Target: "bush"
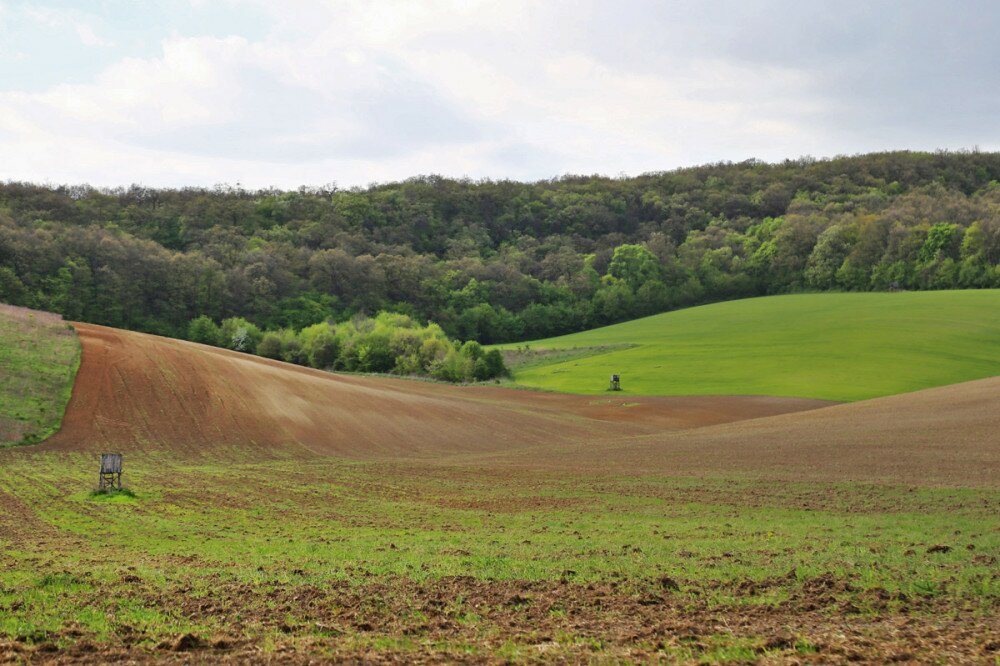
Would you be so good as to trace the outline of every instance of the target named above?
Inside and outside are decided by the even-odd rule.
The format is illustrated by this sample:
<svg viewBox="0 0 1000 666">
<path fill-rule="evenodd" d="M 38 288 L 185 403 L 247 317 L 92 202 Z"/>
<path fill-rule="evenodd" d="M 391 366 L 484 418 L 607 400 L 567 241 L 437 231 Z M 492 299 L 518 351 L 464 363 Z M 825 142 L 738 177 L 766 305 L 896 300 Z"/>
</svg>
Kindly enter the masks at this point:
<svg viewBox="0 0 1000 666">
<path fill-rule="evenodd" d="M 487 369 L 487 379 L 509 376 L 510 372 L 505 363 L 501 352 L 495 348 L 485 353 L 483 359 Z"/>
<path fill-rule="evenodd" d="M 233 317 L 223 321 L 221 327 L 220 344 L 232 350 L 251 353 L 255 351 L 263 336 L 262 331 L 254 324 L 240 317 Z"/>
<path fill-rule="evenodd" d="M 483 381 L 491 378 L 489 366 L 484 358 L 480 358 L 475 361 L 473 368 L 473 378 L 478 381 Z"/>
<path fill-rule="evenodd" d="M 378 331 L 364 336 L 357 347 L 357 369 L 366 372 L 388 372 L 395 366 L 395 359 L 390 348 L 389 337 L 386 333 Z"/>
<path fill-rule="evenodd" d="M 282 347 L 281 360 L 290 363 L 301 365 L 308 365 L 308 358 L 306 353 L 300 340 L 294 331 L 287 329 L 282 332 Z"/>
<path fill-rule="evenodd" d="M 278 333 L 272 332 L 266 332 L 257 346 L 256 353 L 261 356 L 273 359 L 280 360 L 282 355 L 282 342 L 281 337 Z"/>
<path fill-rule="evenodd" d="M 340 342 L 331 328 L 327 325 L 322 324 L 316 326 L 324 326 L 327 330 L 319 331 L 316 335 L 306 338 L 304 349 L 309 365 L 314 368 L 325 369 L 334 368 L 340 352 Z"/>
<path fill-rule="evenodd" d="M 459 351 L 452 347 L 443 360 L 436 363 L 431 369 L 431 374 L 434 378 L 451 382 L 464 382 L 469 380 L 472 376 L 473 362 Z"/>
<path fill-rule="evenodd" d="M 483 355 L 483 348 L 479 343 L 473 340 L 471 340 L 464 343 L 461 348 L 461 352 L 465 357 L 474 361 L 480 359 Z"/>
<path fill-rule="evenodd" d="M 194 319 L 189 323 L 188 330 L 188 340 L 199 343 L 217 346 L 220 344 L 221 332 L 219 326 L 209 317 L 203 315 Z"/>
</svg>

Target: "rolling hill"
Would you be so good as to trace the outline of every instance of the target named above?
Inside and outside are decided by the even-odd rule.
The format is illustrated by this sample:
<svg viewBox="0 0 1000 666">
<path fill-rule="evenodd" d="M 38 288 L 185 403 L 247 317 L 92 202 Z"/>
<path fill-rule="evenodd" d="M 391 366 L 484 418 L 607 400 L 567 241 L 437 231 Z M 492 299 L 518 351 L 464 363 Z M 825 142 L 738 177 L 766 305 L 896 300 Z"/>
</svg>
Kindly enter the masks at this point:
<svg viewBox="0 0 1000 666">
<path fill-rule="evenodd" d="M 756 395 L 795 396 L 841 401 L 859 400 L 1000 375 L 1000 290 L 924 292 L 817 294 L 777 296 L 719 303 L 666 313 L 594 330 L 528 343 L 530 354 L 514 354 L 523 365 L 514 369 L 517 384 L 529 387 L 584 394 L 605 394 L 610 373 L 621 373 L 626 395 Z M 504 345 L 508 351 L 525 345 Z"/>
<path fill-rule="evenodd" d="M 498 387 L 464 387 L 411 380 L 328 373 L 203 345 L 87 324 L 75 324 L 83 347 L 82 362 L 61 431 L 40 447 L 45 450 L 163 452 L 183 458 L 243 459 L 321 454 L 348 458 L 421 457 L 528 449 L 601 436 L 616 437 L 700 426 L 824 406 L 824 402 L 800 399 L 687 397 L 677 398 L 646 398 L 625 402 L 568 395 L 541 394 Z"/>
<path fill-rule="evenodd" d="M 222 349 L 105 327 L 76 324 L 83 358 L 59 433 L 38 445 L 0 449 L 0 653 L 21 661 L 108 662 L 308 661 L 318 649 L 331 660 L 380 659 L 388 663 L 454 662 L 498 654 L 515 662 L 544 661 L 669 660 L 715 662 L 815 655 L 836 664 L 858 641 L 858 614 L 843 611 L 881 601 L 917 600 L 912 610 L 882 605 L 864 619 L 864 639 L 878 646 L 875 662 L 910 654 L 923 661 L 974 662 L 998 638 L 996 566 L 1000 537 L 992 528 L 1000 503 L 999 377 L 846 404 L 798 398 L 691 396 L 591 396 L 326 373 Z M 97 453 L 124 452 L 126 493 L 95 494 Z M 685 638 L 696 634 L 714 638 L 695 645 Z"/>
<path fill-rule="evenodd" d="M 592 442 L 554 446 L 539 464 L 560 466 L 570 459 L 578 470 L 600 470 L 606 473 L 682 476 L 724 476 L 793 482 L 842 482 L 969 487 L 996 487 L 1000 480 L 1000 376 L 858 402 L 830 405 L 825 408 L 671 432 L 664 432 L 596 445 Z M 516 454 L 494 458 L 494 463 L 523 464 L 523 456 Z"/>
<path fill-rule="evenodd" d="M 420 460 L 451 464 L 498 465 L 586 471 L 605 469 L 624 474 L 682 474 L 735 473 L 791 479 L 824 479 L 988 485 L 1000 455 L 989 434 L 1000 428 L 995 406 L 1000 398 L 1000 379 L 989 379 L 844 405 L 811 399 L 740 396 L 594 397 L 483 386 L 463 387 L 411 380 L 328 373 L 203 345 L 86 324 L 75 324 L 84 353 L 60 432 L 30 451 L 95 454 L 107 450 L 126 451 L 133 464 L 160 465 L 164 459 L 236 463 L 275 459 Z M 755 305 L 786 299 L 755 300 Z"/>
</svg>

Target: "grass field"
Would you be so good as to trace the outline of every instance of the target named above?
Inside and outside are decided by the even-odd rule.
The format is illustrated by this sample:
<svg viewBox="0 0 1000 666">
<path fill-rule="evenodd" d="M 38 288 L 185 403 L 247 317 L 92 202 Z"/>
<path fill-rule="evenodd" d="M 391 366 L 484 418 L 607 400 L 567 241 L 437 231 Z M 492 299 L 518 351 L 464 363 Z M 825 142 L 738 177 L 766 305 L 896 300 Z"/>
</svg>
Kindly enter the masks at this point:
<svg viewBox="0 0 1000 666">
<path fill-rule="evenodd" d="M 97 326 L 78 325 L 82 362 L 60 432 L 40 445 L 0 449 L 0 662 L 313 663 L 326 660 L 402 663 L 678 662 L 683 663 L 997 663 L 1000 650 L 1000 482 L 997 476 L 1000 381 L 992 379 L 847 405 L 774 398 L 604 398 L 329 374 L 219 349 Z M 95 494 L 98 456 L 103 450 L 124 452 L 127 493 Z M 563 361 L 586 359 L 578 350 L 563 354 Z"/>
<path fill-rule="evenodd" d="M 40 441 L 58 429 L 72 389 L 73 381 L 79 364 L 80 348 L 75 334 L 59 316 L 0 304 L 0 426 L 0 446 Z"/>
<path fill-rule="evenodd" d="M 528 343 L 532 353 L 514 355 L 515 383 L 530 387 L 585 394 L 604 394 L 611 373 L 621 373 L 625 392 L 640 395 L 776 395 L 852 401 L 922 389 L 1000 374 L 1000 290 L 787 295 L 720 303 L 662 314 L 590 331 Z M 525 347 L 524 343 L 504 346 L 509 350 Z"/>
<path fill-rule="evenodd" d="M 910 488 L 844 484 L 771 484 L 724 478 L 620 477 L 327 460 L 188 465 L 164 455 L 132 456 L 128 480 L 136 496 L 92 497 L 91 456 L 48 453 L 5 464 L 0 493 L 7 503 L 0 525 L 0 646 L 26 653 L 60 649 L 68 656 L 134 657 L 173 650 L 291 659 L 295 654 L 408 660 L 416 658 L 699 660 L 710 662 L 819 654 L 830 660 L 919 658 L 923 654 L 988 657 L 982 646 L 998 636 L 1000 531 L 996 530 L 1000 496 L 995 490 Z"/>
</svg>

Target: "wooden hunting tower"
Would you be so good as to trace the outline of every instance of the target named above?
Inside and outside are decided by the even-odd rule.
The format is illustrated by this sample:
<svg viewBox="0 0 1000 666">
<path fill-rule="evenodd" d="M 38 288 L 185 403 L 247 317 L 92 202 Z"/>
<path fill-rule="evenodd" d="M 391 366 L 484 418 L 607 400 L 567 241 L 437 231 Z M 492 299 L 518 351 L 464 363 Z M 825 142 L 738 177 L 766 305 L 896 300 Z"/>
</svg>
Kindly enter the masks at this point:
<svg viewBox="0 0 1000 666">
<path fill-rule="evenodd" d="M 620 374 L 612 374 L 611 377 L 609 390 L 616 391 L 621 391 L 620 382 Z"/>
<path fill-rule="evenodd" d="M 101 456 L 101 464 L 99 486 L 100 490 L 114 489 L 121 490 L 122 461 L 123 457 L 121 453 L 103 453 Z"/>
</svg>

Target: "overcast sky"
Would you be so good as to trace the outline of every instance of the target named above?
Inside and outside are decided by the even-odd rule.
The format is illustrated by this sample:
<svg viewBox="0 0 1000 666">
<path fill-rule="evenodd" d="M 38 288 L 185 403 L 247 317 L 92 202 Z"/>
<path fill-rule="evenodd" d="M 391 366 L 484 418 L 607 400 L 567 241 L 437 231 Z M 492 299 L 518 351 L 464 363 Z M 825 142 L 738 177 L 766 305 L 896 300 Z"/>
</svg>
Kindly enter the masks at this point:
<svg viewBox="0 0 1000 666">
<path fill-rule="evenodd" d="M 999 148 L 1000 134 L 1000 2 L 739 0 L 735 1 L 431 1 L 161 0 L 36 1 L 0 0 L 0 178 L 57 183 L 179 185 L 241 184 L 245 186 L 362 185 L 424 174 L 533 180 L 573 173 L 636 174 L 713 161 L 837 155 L 888 149 Z"/>
</svg>

